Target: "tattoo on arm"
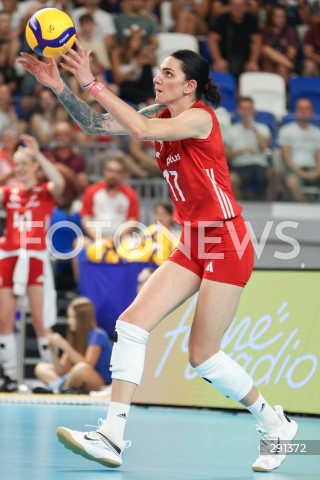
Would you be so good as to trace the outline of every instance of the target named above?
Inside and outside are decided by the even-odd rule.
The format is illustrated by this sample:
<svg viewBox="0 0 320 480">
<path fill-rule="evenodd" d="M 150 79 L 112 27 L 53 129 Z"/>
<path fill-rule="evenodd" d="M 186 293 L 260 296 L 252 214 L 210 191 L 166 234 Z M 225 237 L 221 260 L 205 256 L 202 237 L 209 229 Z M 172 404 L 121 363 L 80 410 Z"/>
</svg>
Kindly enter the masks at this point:
<svg viewBox="0 0 320 480">
<path fill-rule="evenodd" d="M 86 134 L 102 135 L 109 134 L 113 135 L 120 134 L 124 134 L 128 133 L 123 128 L 109 113 L 99 113 L 94 110 L 85 102 L 80 99 L 66 86 L 61 93 L 56 95 L 59 100 L 72 118 L 81 128 Z M 156 104 L 145 108 L 139 111 L 140 114 L 149 118 L 165 107 L 162 105 Z"/>
<path fill-rule="evenodd" d="M 61 93 L 56 95 L 59 100 L 72 118 L 81 128 L 86 134 L 104 135 L 110 133 L 110 134 L 114 133 L 112 130 L 112 118 L 110 114 L 103 114 L 95 111 L 85 102 L 80 99 L 66 86 Z"/>
</svg>

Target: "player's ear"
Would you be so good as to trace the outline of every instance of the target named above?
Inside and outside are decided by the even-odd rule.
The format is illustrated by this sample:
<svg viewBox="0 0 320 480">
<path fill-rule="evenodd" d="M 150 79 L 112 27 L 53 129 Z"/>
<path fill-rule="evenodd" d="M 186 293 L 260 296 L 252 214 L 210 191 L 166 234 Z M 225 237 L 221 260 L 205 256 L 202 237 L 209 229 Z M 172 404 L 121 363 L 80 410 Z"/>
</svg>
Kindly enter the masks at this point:
<svg viewBox="0 0 320 480">
<path fill-rule="evenodd" d="M 188 80 L 186 85 L 185 92 L 185 93 L 189 94 L 196 91 L 197 85 L 197 84 L 196 80 Z"/>
</svg>

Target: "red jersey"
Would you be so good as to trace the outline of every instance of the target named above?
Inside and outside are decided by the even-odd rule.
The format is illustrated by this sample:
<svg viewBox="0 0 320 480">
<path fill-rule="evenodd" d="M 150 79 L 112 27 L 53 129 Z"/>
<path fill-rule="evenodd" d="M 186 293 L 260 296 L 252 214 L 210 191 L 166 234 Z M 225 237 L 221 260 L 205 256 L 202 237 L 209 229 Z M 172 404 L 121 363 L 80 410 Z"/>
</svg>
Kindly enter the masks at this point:
<svg viewBox="0 0 320 480">
<path fill-rule="evenodd" d="M 106 221 L 110 222 L 110 226 L 102 229 L 103 233 L 103 236 L 114 233 L 122 224 L 128 220 L 139 220 L 139 201 L 137 193 L 129 186 L 122 184 L 118 185 L 116 194 L 111 196 L 107 190 L 105 181 L 101 181 L 88 187 L 85 191 L 83 197 L 83 206 L 81 212 L 81 216 L 88 216 L 97 221 Z"/>
<path fill-rule="evenodd" d="M 32 250 L 42 250 L 46 249 L 45 239 L 50 223 L 51 214 L 55 204 L 54 199 L 48 189 L 48 183 L 36 184 L 31 190 L 25 190 L 19 186 L 4 186 L 2 190 L 4 194 L 3 206 L 5 207 L 7 214 L 4 235 L 0 240 L 0 248 L 9 251 L 24 248 Z"/>
<path fill-rule="evenodd" d="M 238 216 L 242 209 L 236 202 L 231 187 L 229 171 L 224 151 L 218 120 L 212 109 L 204 105 L 203 101 L 198 101 L 190 108 L 201 108 L 209 112 L 213 120 L 213 127 L 208 138 L 204 139 L 191 138 L 173 141 L 155 141 L 155 147 L 158 164 L 169 187 L 170 194 L 175 206 L 175 220 L 181 224 L 189 220 L 194 227 L 200 221 L 224 221 Z M 172 117 L 168 108 L 159 113 L 159 118 L 169 118 Z"/>
</svg>

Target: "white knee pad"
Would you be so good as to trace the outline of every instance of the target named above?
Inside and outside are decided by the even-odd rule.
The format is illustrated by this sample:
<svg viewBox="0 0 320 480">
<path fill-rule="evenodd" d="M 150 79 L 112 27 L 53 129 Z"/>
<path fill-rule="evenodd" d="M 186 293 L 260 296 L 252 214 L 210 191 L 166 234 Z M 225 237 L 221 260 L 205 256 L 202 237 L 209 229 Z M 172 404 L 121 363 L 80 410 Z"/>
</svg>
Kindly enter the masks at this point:
<svg viewBox="0 0 320 480">
<path fill-rule="evenodd" d="M 195 368 L 195 370 L 199 375 L 210 383 L 225 396 L 234 400 L 239 401 L 243 399 L 249 392 L 253 386 L 253 382 L 251 378 L 245 370 L 241 366 L 222 351 L 221 350 L 203 363 Z"/>
<path fill-rule="evenodd" d="M 144 365 L 146 345 L 149 335 L 147 331 L 135 325 L 119 320 L 116 322 L 115 333 L 115 338 L 112 352 L 110 369 L 112 373 L 112 378 L 127 381 L 139 385 L 141 381 Z"/>
</svg>

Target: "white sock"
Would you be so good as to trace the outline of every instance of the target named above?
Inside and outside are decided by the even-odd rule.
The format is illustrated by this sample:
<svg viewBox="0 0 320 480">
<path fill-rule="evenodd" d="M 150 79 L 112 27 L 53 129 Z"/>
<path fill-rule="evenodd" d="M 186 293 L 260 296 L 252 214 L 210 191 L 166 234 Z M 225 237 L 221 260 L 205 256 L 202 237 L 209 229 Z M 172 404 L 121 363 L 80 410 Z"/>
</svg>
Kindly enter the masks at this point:
<svg viewBox="0 0 320 480">
<path fill-rule="evenodd" d="M 273 425 L 279 423 L 280 421 L 278 414 L 276 412 L 260 393 L 258 399 L 250 406 L 246 407 L 254 416 L 257 420 L 260 425 Z"/>
<path fill-rule="evenodd" d="M 37 337 L 37 341 L 39 353 L 42 361 L 49 363 L 53 363 L 52 353 L 49 347 L 48 346 L 48 341 L 46 336 L 42 337 Z"/>
<path fill-rule="evenodd" d="M 16 339 L 14 333 L 6 335 L 0 335 L 0 363 L 1 363 L 4 375 L 8 376 L 13 380 L 17 380 L 17 344 Z"/>
<path fill-rule="evenodd" d="M 130 405 L 114 402 L 110 402 L 108 409 L 107 417 L 101 429 L 104 433 L 116 442 L 120 444 L 123 440 L 126 423 L 130 409 Z"/>
</svg>

